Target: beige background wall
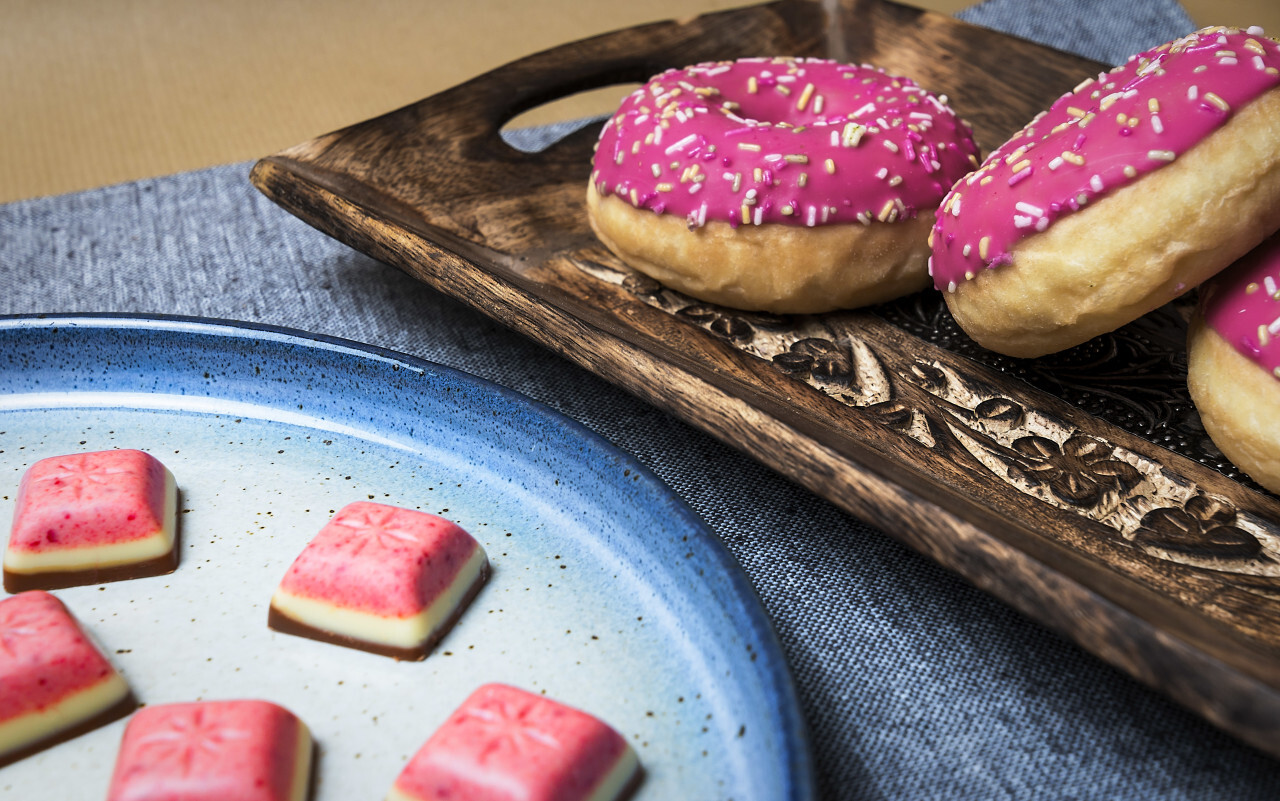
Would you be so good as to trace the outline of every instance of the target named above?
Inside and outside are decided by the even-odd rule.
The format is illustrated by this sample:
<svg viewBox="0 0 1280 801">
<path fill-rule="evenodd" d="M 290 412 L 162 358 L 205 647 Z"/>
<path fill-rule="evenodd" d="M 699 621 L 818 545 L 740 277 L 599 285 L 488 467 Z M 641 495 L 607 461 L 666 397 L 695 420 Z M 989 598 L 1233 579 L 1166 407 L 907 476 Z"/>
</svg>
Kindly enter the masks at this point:
<svg viewBox="0 0 1280 801">
<path fill-rule="evenodd" d="M 553 0 L 0 0 L 0 202 L 85 188 L 255 158 L 421 98 L 518 57 L 568 41 L 630 25 L 749 4 L 746 0 L 650 0 L 630 3 Z M 1198 24 L 1259 24 L 1280 34 L 1280 4 L 1272 0 L 1191 0 L 1185 4 Z M 969 4 L 968 0 L 916 0 L 914 4 L 949 13 Z M 579 106 L 562 104 L 551 113 L 576 117 L 604 101 L 587 99 Z"/>
</svg>

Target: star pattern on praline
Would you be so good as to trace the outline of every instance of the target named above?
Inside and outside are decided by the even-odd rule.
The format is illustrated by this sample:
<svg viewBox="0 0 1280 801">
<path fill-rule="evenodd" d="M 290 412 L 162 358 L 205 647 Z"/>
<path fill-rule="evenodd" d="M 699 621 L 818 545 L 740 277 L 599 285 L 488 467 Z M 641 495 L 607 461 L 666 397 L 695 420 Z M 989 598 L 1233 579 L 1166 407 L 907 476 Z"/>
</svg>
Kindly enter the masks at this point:
<svg viewBox="0 0 1280 801">
<path fill-rule="evenodd" d="M 191 711 L 175 714 L 159 725 L 158 730 L 147 734 L 139 739 L 138 750 L 139 763 L 154 766 L 175 766 L 180 774 L 185 777 L 191 775 L 202 755 L 216 755 L 232 743 L 250 738 L 250 733 L 240 728 L 224 724 L 200 707 Z"/>
<path fill-rule="evenodd" d="M 347 546 L 351 554 L 357 555 L 371 547 L 381 550 L 397 550 L 408 545 L 419 545 L 422 541 L 421 533 L 402 524 L 403 516 L 394 509 L 367 508 L 350 513 L 332 524 L 336 528 L 345 530 L 351 535 Z"/>
<path fill-rule="evenodd" d="M 462 721 L 470 728 L 479 729 L 485 736 L 484 746 L 477 755 L 478 763 L 485 764 L 503 751 L 522 758 L 532 750 L 542 749 L 559 750 L 563 747 L 561 742 L 545 730 L 539 721 L 541 707 L 535 702 L 510 702 L 503 700 L 483 706 L 479 706 L 463 710 Z"/>
</svg>

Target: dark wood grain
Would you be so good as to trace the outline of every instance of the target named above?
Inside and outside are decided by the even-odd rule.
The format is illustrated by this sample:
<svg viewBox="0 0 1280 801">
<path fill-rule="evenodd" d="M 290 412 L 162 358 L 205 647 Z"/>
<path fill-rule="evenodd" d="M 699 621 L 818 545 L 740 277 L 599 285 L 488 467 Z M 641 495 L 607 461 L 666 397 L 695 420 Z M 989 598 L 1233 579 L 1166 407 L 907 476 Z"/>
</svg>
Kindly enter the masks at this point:
<svg viewBox="0 0 1280 801">
<path fill-rule="evenodd" d="M 762 6 L 621 31 L 541 53 L 402 109 L 270 156 L 254 166 L 253 182 L 270 198 L 319 229 L 430 284 L 751 455 L 908 544 L 1257 747 L 1280 756 L 1280 505 L 1275 498 L 964 354 L 934 345 L 878 312 L 786 318 L 740 313 L 696 303 L 628 270 L 595 241 L 586 224 L 583 198 L 595 129 L 584 129 L 539 153 L 521 153 L 500 140 L 500 126 L 527 108 L 587 88 L 641 80 L 667 67 L 752 55 L 832 56 L 910 75 L 931 91 L 946 93 L 988 150 L 1101 65 L 934 14 L 878 0 L 847 0 L 832 19 L 817 2 L 786 0 Z"/>
</svg>

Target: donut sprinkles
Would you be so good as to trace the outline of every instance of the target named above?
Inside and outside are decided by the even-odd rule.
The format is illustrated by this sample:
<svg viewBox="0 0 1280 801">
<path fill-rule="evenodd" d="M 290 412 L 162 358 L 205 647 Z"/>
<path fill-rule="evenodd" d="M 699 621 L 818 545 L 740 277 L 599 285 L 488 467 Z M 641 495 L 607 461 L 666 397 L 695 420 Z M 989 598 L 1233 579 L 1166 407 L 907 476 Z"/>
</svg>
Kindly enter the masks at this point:
<svg viewBox="0 0 1280 801">
<path fill-rule="evenodd" d="M 890 75 L 879 69 L 819 59 L 751 58 L 728 62 L 705 63 L 657 75 L 625 99 L 617 113 L 602 127 L 593 162 L 592 183 L 601 196 L 615 195 L 639 209 L 683 217 L 692 232 L 715 220 L 734 226 L 776 224 L 811 227 L 839 223 L 890 223 L 933 210 L 953 183 L 978 165 L 970 128 L 956 116 L 943 97 L 934 97 L 909 79 Z"/>
<path fill-rule="evenodd" d="M 1127 63 L 1078 85 L 996 150 L 977 169 L 954 186 L 943 199 L 930 238 L 930 274 L 937 289 L 952 293 L 983 271 L 1013 263 L 1012 249 L 1021 238 L 1045 230 L 1056 220 L 1172 162 L 1230 119 L 1233 112 L 1280 84 L 1280 47 L 1257 27 L 1245 29 L 1211 27 L 1131 57 Z"/>
</svg>

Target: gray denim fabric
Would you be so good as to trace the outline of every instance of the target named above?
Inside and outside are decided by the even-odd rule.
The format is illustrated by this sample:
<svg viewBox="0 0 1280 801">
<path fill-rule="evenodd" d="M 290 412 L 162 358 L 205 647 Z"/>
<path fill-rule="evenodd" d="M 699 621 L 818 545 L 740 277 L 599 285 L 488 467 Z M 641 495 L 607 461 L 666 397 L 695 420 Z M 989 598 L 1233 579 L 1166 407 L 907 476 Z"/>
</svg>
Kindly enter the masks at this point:
<svg viewBox="0 0 1280 801">
<path fill-rule="evenodd" d="M 588 426 L 650 466 L 717 532 L 750 575 L 773 619 L 795 678 L 810 728 L 824 799 L 1272 799 L 1280 797 L 1280 763 L 1240 743 L 893 540 L 738 453 L 431 289 L 318 233 L 270 203 L 247 184 L 248 164 L 237 164 L 75 194 L 0 205 L 0 313 L 65 312 L 139 312 L 205 316 L 286 326 L 390 348 L 464 370 L 527 394 Z M 1136 50 L 1189 32 L 1193 24 L 1177 4 L 1163 0 L 1027 2 L 992 0 L 962 13 L 963 18 L 1114 63 Z M 564 133 L 555 129 L 517 133 L 527 148 Z"/>
</svg>

